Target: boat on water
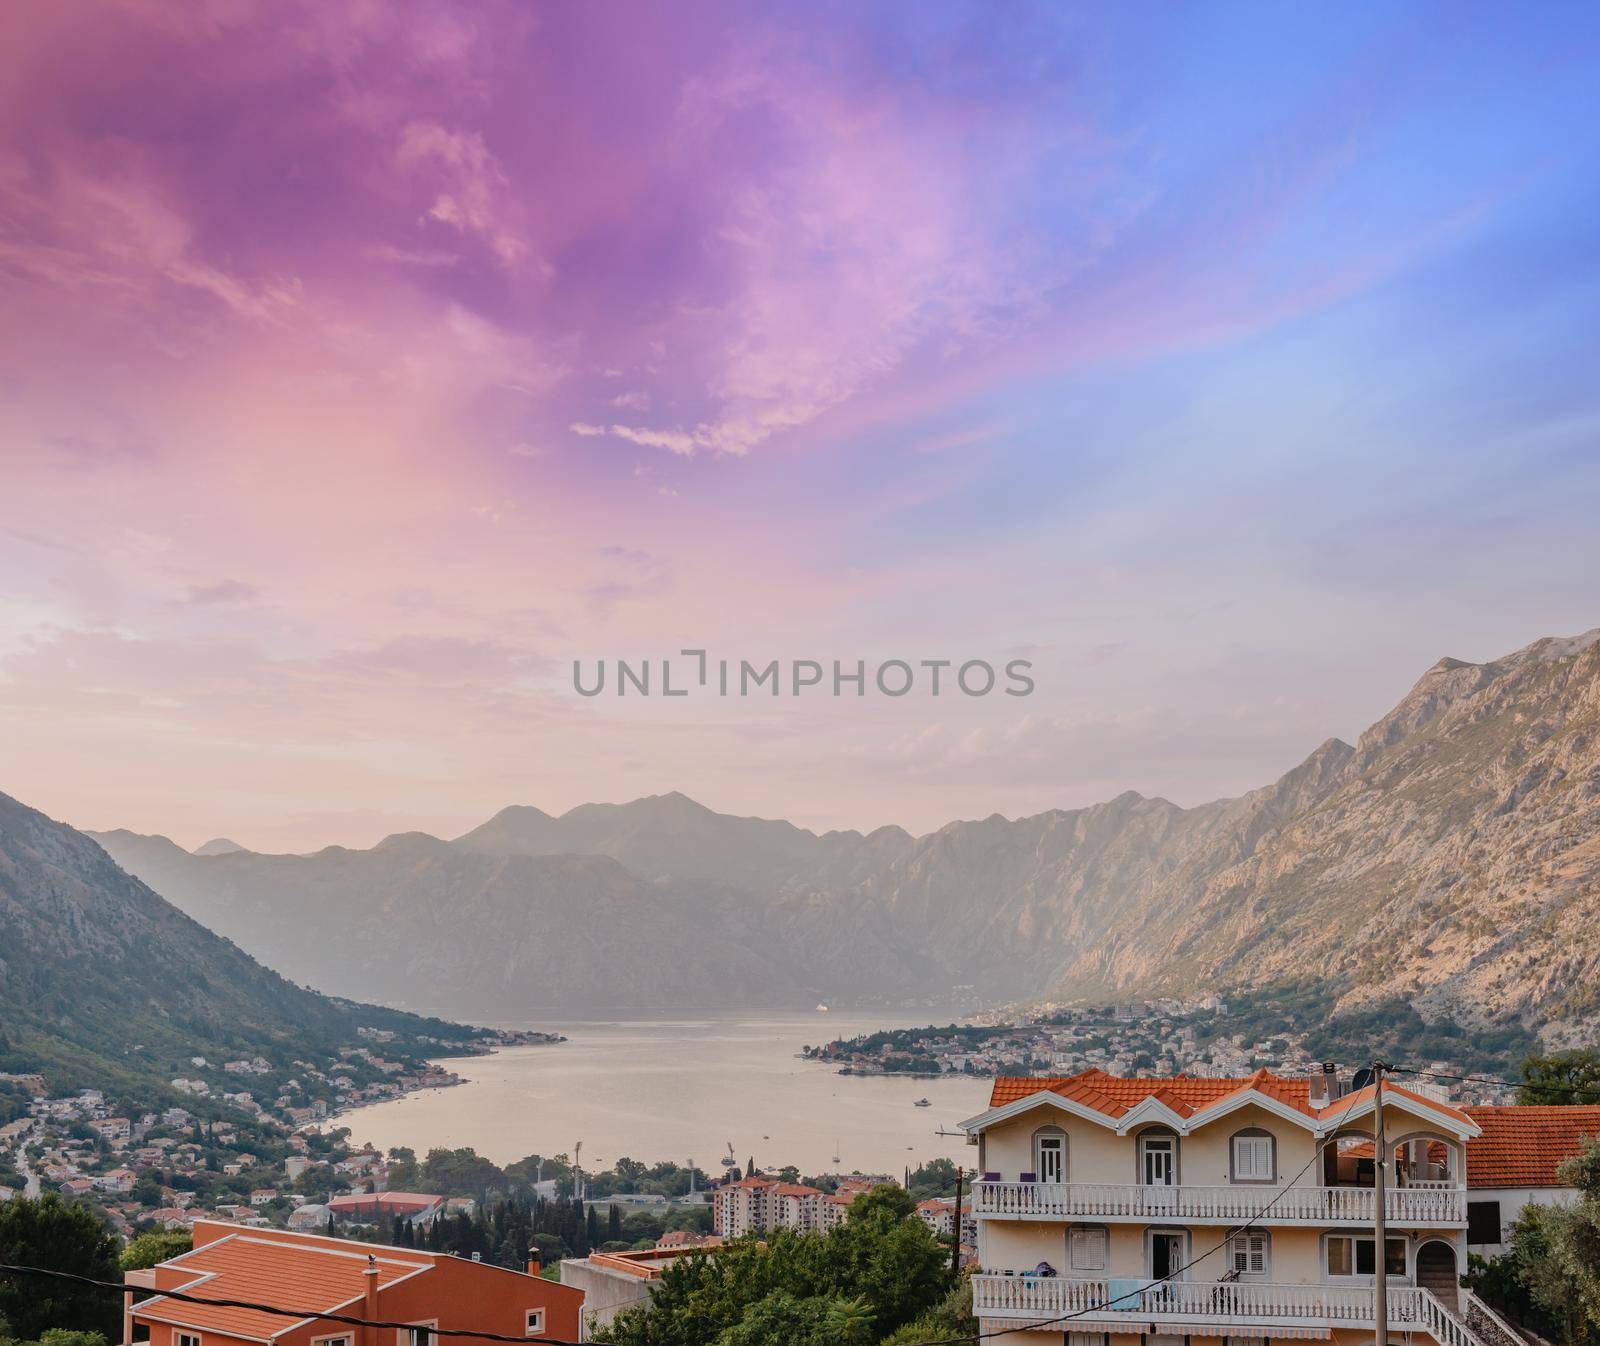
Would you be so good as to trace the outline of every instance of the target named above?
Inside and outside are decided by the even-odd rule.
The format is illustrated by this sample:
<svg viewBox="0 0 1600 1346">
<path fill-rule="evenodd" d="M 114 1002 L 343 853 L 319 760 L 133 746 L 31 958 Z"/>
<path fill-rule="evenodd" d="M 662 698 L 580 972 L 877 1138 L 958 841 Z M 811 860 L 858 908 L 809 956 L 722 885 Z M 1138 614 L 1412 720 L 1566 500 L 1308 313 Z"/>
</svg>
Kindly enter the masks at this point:
<svg viewBox="0 0 1600 1346">
<path fill-rule="evenodd" d="M 825 1013 L 829 1012 L 829 1008 L 826 1004 L 818 1003 L 815 1010 L 820 1013 Z"/>
<path fill-rule="evenodd" d="M 914 1103 L 914 1107 L 924 1108 L 932 1106 L 930 1100 L 924 1097 Z"/>
</svg>

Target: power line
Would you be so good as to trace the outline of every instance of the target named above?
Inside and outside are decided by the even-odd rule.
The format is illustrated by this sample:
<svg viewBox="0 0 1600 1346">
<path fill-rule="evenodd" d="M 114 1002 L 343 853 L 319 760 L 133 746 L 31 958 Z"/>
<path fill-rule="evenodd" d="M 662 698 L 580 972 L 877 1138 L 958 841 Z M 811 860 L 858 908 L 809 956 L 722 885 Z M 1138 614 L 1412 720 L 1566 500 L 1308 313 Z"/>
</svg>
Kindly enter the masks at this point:
<svg viewBox="0 0 1600 1346">
<path fill-rule="evenodd" d="M 1393 1066 L 1388 1068 L 1391 1074 L 1403 1074 L 1411 1076 L 1456 1082 L 1468 1082 L 1494 1084 L 1514 1089 L 1535 1089 L 1547 1092 L 1584 1095 L 1593 1099 L 1596 1104 L 1600 1104 L 1600 1080 L 1586 1085 L 1545 1082 L 1534 1079 L 1515 1081 L 1493 1076 L 1478 1074 L 1454 1074 L 1403 1066 Z"/>
<path fill-rule="evenodd" d="M 288 1309 L 252 1301 L 201 1297 L 174 1290 L 156 1290 L 154 1297 L 196 1305 L 236 1308 L 300 1320 L 310 1319 L 358 1327 L 413 1329 L 418 1326 L 413 1322 L 369 1320 L 352 1316 L 307 1309 Z M 106 1281 L 58 1270 L 6 1264 L 0 1264 L 0 1274 L 53 1279 L 92 1288 L 127 1294 L 148 1288 Z M 477 1330 L 429 1328 L 429 1338 L 449 1336 L 504 1343 L 532 1343 L 536 1346 L 580 1346 L 567 1339 L 542 1336 L 507 1335 Z"/>
<path fill-rule="evenodd" d="M 1220 1242 L 1146 1286 L 1143 1290 L 1167 1283 L 1226 1247 L 1239 1235 L 1260 1221 L 1318 1161 L 1327 1145 L 1337 1140 L 1337 1132 L 1349 1117 L 1360 1091 L 1352 1091 L 1350 1098 L 1329 1136 L 1317 1144 L 1310 1159 L 1270 1201 L 1242 1224 L 1229 1229 Z M 1029 1323 L 1023 1328 L 1004 1328 L 922 1343 L 918 1346 L 961 1346 L 1022 1331 L 1048 1330 L 1055 1326 L 1101 1312 L 1130 1296 L 1124 1295 L 1053 1318 Z"/>
</svg>

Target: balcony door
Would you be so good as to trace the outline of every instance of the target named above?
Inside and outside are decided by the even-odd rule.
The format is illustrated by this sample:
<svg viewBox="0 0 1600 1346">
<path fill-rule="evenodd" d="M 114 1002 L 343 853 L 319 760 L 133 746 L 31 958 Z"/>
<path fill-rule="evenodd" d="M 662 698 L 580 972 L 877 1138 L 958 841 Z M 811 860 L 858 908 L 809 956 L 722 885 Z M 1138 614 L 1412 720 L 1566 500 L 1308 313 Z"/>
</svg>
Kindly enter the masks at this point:
<svg viewBox="0 0 1600 1346">
<path fill-rule="evenodd" d="M 1165 1135 L 1143 1136 L 1140 1141 L 1141 1159 L 1141 1181 L 1145 1186 L 1158 1187 L 1170 1187 L 1176 1184 L 1176 1139 Z"/>
<path fill-rule="evenodd" d="M 1187 1259 L 1186 1254 L 1187 1235 L 1179 1232 L 1152 1231 L 1149 1235 L 1148 1250 L 1148 1274 L 1151 1281 L 1163 1281 L 1180 1278 Z"/>
<path fill-rule="evenodd" d="M 1066 1180 L 1066 1136 L 1057 1132 L 1041 1132 L 1035 1136 L 1035 1167 L 1038 1183 L 1062 1185 Z"/>
</svg>

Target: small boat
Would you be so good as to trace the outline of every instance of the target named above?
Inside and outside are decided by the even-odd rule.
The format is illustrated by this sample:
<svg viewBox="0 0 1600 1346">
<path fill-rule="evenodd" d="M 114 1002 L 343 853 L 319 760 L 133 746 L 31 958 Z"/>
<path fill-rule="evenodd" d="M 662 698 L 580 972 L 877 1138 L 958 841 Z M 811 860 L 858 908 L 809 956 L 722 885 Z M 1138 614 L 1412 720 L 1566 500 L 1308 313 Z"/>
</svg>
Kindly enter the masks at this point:
<svg viewBox="0 0 1600 1346">
<path fill-rule="evenodd" d="M 931 1106 L 930 1100 L 924 1097 L 914 1103 L 914 1107 L 925 1108 Z"/>
<path fill-rule="evenodd" d="M 826 1004 L 818 1003 L 815 1010 L 820 1013 L 825 1013 L 829 1012 L 829 1008 Z"/>
</svg>

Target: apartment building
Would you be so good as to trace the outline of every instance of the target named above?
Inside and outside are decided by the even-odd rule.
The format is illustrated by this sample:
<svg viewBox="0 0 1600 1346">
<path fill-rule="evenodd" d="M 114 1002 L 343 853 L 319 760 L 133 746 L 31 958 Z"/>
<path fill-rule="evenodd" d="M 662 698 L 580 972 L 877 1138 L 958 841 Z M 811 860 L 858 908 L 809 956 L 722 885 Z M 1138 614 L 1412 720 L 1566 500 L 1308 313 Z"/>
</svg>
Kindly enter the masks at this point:
<svg viewBox="0 0 1600 1346">
<path fill-rule="evenodd" d="M 1068 1078 L 998 1078 L 988 1110 L 962 1124 L 980 1152 L 973 1201 L 979 1236 L 973 1300 L 983 1331 L 1011 1330 L 1015 1346 L 1071 1340 L 1066 1346 L 1185 1346 L 1186 1337 L 1252 1345 L 1277 1339 L 1317 1339 L 1352 1346 L 1371 1340 L 1376 1323 L 1373 1286 L 1377 1257 L 1385 1259 L 1390 1329 L 1444 1346 L 1481 1346 L 1465 1322 L 1458 1277 L 1466 1262 L 1466 1145 L 1483 1133 L 1471 1115 L 1428 1093 L 1393 1083 L 1384 1085 L 1385 1132 L 1395 1152 L 1386 1195 L 1387 1239 L 1376 1249 L 1372 1088 L 1342 1094 L 1328 1081 L 1279 1077 L 1264 1070 L 1237 1078 L 1123 1078 L 1094 1069 Z"/>
<path fill-rule="evenodd" d="M 129 1272 L 127 1283 L 158 1292 L 126 1310 L 123 1340 L 131 1342 L 146 1333 L 151 1346 L 415 1346 L 423 1339 L 441 1346 L 467 1346 L 471 1338 L 455 1336 L 451 1329 L 576 1341 L 579 1337 L 583 1292 L 530 1274 L 447 1255 L 269 1229 L 251 1229 L 201 1219 L 193 1227 L 194 1248 L 145 1272 Z M 334 1314 L 409 1325 L 381 1330 L 265 1311 L 274 1308 Z M 193 1291 L 208 1299 L 247 1301 L 263 1308 L 184 1302 L 161 1291 Z M 413 1333 L 412 1328 L 429 1328 L 434 1335 Z"/>
<path fill-rule="evenodd" d="M 773 1229 L 828 1230 L 843 1222 L 850 1203 L 858 1193 L 854 1190 L 829 1194 L 808 1185 L 781 1182 L 774 1179 L 755 1176 L 723 1184 L 712 1195 L 714 1232 L 725 1239 L 752 1233 L 764 1233 Z"/>
</svg>

